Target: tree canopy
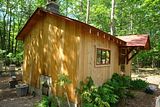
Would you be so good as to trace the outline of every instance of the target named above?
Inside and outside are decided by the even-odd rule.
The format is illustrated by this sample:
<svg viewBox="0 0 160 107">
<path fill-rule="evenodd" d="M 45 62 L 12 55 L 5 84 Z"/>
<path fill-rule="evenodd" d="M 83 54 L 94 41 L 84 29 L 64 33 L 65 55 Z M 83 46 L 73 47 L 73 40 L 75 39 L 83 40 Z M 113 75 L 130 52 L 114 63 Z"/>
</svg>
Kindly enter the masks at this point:
<svg viewBox="0 0 160 107">
<path fill-rule="evenodd" d="M 159 55 L 160 47 L 160 29 L 159 31 L 160 25 L 160 0 L 115 0 L 114 20 L 114 24 L 115 30 L 114 35 L 118 35 L 141 34 L 149 34 L 150 36 L 152 49 L 149 51 L 141 53 L 137 56 L 134 62 L 138 62 L 145 66 L 149 66 L 154 65 L 160 66 L 160 53 Z M 12 53 L 13 57 L 19 53 L 23 53 L 23 43 L 14 39 L 18 33 L 24 25 L 28 19 L 37 7 L 45 7 L 48 0 L 13 0 L 15 1 L 7 0 L 0 0 L 0 51 L 5 50 L 1 56 L 2 57 L 7 54 Z M 87 23 L 100 29 L 106 32 L 110 32 L 111 20 L 111 13 L 112 1 L 106 0 L 55 0 L 60 6 L 60 14 L 85 22 L 87 19 Z"/>
</svg>

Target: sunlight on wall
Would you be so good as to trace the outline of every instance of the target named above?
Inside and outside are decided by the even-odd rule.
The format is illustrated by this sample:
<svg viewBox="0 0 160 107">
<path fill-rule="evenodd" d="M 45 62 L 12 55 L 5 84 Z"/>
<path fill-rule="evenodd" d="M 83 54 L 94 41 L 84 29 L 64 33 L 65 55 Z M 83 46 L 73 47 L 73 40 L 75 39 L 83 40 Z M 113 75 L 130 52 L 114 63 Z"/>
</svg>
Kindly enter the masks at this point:
<svg viewBox="0 0 160 107">
<path fill-rule="evenodd" d="M 80 40 L 80 36 L 76 37 L 76 42 L 79 42 Z"/>
<path fill-rule="evenodd" d="M 75 99 L 73 98 L 77 99 L 75 98 L 76 96 L 76 91 L 73 84 L 70 84 L 68 88 L 70 92 L 71 94 L 72 92 L 71 99 Z"/>
<path fill-rule="evenodd" d="M 27 57 L 26 55 L 24 59 L 23 70 L 26 70 L 27 64 L 26 60 L 27 62 Z"/>
</svg>

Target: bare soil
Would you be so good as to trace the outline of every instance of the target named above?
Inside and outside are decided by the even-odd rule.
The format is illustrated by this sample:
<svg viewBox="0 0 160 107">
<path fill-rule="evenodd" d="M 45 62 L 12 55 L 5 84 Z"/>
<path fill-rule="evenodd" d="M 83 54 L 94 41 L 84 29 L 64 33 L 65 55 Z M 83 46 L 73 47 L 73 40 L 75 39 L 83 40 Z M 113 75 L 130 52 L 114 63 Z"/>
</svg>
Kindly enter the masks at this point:
<svg viewBox="0 0 160 107">
<path fill-rule="evenodd" d="M 9 80 L 12 78 L 9 76 L 2 77 L 1 75 L 0 80 L 0 107 L 34 107 L 35 103 L 39 101 L 40 99 L 40 97 L 36 96 L 38 97 L 34 97 L 30 95 L 28 95 L 24 97 L 18 97 L 16 93 L 16 89 L 14 88 L 9 88 Z"/>
<path fill-rule="evenodd" d="M 135 79 L 141 79 L 145 80 L 150 83 L 153 84 L 157 85 L 157 91 L 152 95 L 151 94 L 147 94 L 142 91 L 137 91 L 133 90 L 132 92 L 133 92 L 135 97 L 133 98 L 129 98 L 125 99 L 123 103 L 118 106 L 119 107 L 155 107 L 155 103 L 156 99 L 160 94 L 160 89 L 158 87 L 159 87 L 160 79 L 159 71 L 160 73 L 159 69 L 158 71 L 153 73 L 154 72 L 136 72 L 132 73 L 132 78 Z M 11 78 L 10 76 L 0 76 L 0 107 L 34 107 L 34 104 L 40 100 L 40 97 L 38 96 L 34 97 L 30 95 L 28 95 L 24 97 L 18 97 L 16 94 L 16 89 L 14 88 L 9 88 L 9 84 L 8 83 Z"/>
<path fill-rule="evenodd" d="M 133 98 L 129 98 L 125 99 L 125 100 L 124 104 L 120 104 L 122 105 L 118 107 L 155 107 L 155 103 L 156 99 L 160 94 L 160 90 L 159 89 L 156 93 L 152 94 L 147 94 L 142 91 L 132 91 L 133 94 L 134 92 L 135 97 Z"/>
<path fill-rule="evenodd" d="M 137 91 L 133 90 L 132 92 L 132 94 L 133 92 L 135 97 L 133 98 L 129 98 L 125 99 L 124 104 L 121 104 L 124 106 L 118 106 L 121 107 L 155 107 L 156 98 L 159 96 L 160 96 L 160 88 L 159 90 L 160 86 L 160 71 L 156 69 L 157 70 L 153 69 L 149 69 L 147 67 L 146 71 L 144 67 L 143 70 L 144 71 L 134 72 L 132 74 L 132 78 L 135 79 L 140 79 L 144 80 L 153 85 L 157 86 L 157 91 L 153 94 L 147 94 L 143 91 Z M 147 71 L 149 70 L 149 72 Z"/>
</svg>

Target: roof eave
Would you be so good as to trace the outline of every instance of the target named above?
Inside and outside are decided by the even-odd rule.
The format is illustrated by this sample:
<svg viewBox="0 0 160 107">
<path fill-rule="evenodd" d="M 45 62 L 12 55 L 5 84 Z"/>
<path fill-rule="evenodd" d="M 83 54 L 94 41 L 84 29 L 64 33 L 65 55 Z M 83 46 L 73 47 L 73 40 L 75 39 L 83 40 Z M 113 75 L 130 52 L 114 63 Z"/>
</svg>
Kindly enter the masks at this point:
<svg viewBox="0 0 160 107">
<path fill-rule="evenodd" d="M 24 34 L 24 30 L 25 32 L 27 28 L 26 27 L 26 26 L 30 26 L 35 24 L 37 22 L 33 23 L 32 20 L 32 19 L 36 18 L 38 18 L 36 19 L 41 18 L 36 16 L 37 14 L 40 15 L 40 12 L 38 12 L 42 9 L 41 8 L 37 8 L 35 11 L 30 17 L 23 27 L 19 32 L 15 39 L 24 41 L 26 34 Z M 29 29 L 29 28 L 28 27 L 28 29 Z"/>
<path fill-rule="evenodd" d="M 96 32 L 101 32 L 107 35 L 110 39 L 110 40 L 114 42 L 120 46 L 125 45 L 126 43 L 126 42 L 120 39 L 105 32 L 99 29 L 85 23 L 79 21 L 74 19 L 69 18 L 65 16 L 63 16 L 59 14 L 53 13 L 43 9 L 44 8 L 37 8 L 30 18 L 28 20 L 24 26 L 20 31 L 16 37 L 17 40 L 21 40 L 24 41 L 26 34 L 27 36 L 26 32 L 27 34 L 31 29 L 32 26 L 33 28 L 33 24 L 34 26 L 36 22 L 39 22 L 36 20 L 41 18 L 39 17 L 43 16 L 42 12 L 43 12 L 49 15 L 53 15 L 64 18 L 67 20 L 67 19 L 70 20 L 71 20 L 78 23 L 82 24 L 86 26 L 87 25 L 87 26 L 93 28 L 91 29 L 95 29 L 98 31 Z M 37 14 L 39 15 L 37 18 Z M 30 26 L 31 26 L 31 27 L 27 27 Z"/>
</svg>

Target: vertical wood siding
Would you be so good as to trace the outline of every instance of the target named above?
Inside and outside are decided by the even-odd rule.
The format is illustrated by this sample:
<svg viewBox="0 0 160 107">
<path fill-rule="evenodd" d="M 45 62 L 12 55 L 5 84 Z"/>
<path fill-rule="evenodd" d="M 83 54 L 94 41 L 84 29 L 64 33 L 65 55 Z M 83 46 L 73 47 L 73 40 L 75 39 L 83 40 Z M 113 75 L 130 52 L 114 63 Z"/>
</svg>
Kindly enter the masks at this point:
<svg viewBox="0 0 160 107">
<path fill-rule="evenodd" d="M 35 25 L 34 25 L 33 29 L 29 32 L 24 41 L 24 48 L 25 48 L 24 52 L 23 81 L 27 83 L 36 88 L 40 88 L 40 75 L 44 75 L 51 76 L 52 80 L 52 86 L 51 84 L 52 93 L 61 94 L 63 90 L 56 86 L 55 83 L 57 79 L 57 75 L 60 73 L 64 73 L 69 75 L 69 79 L 73 82 L 67 87 L 68 94 L 71 101 L 75 102 L 77 98 L 75 92 L 78 85 L 80 81 L 84 80 L 87 76 L 91 76 L 96 84 L 96 85 L 100 85 L 106 81 L 111 77 L 114 72 L 118 72 L 120 67 L 118 63 L 119 57 L 118 45 L 117 45 L 109 40 L 111 38 L 100 36 L 105 34 L 99 33 L 96 29 L 92 29 L 88 26 L 83 25 L 85 24 L 80 24 L 71 20 L 59 18 L 58 16 L 53 16 L 47 15 L 43 18 Z M 96 48 L 102 48 L 107 49 L 111 51 L 111 55 L 110 64 L 105 66 L 99 66 L 95 65 L 96 57 Z"/>
<path fill-rule="evenodd" d="M 87 28 L 88 27 L 83 26 L 82 28 L 81 37 L 80 54 L 80 62 L 79 66 L 80 68 L 80 72 L 78 72 L 79 79 L 78 79 L 79 81 L 84 80 L 87 76 L 91 76 L 94 81 L 97 84 L 95 85 L 100 85 L 106 81 L 111 78 L 112 74 L 116 72 L 118 73 L 119 69 L 118 60 L 118 46 L 114 43 L 110 41 L 109 41 L 107 37 L 103 37 L 101 33 L 93 29 Z M 96 65 L 96 48 L 102 48 L 110 50 L 111 52 L 110 64 L 106 65 Z"/>
</svg>

